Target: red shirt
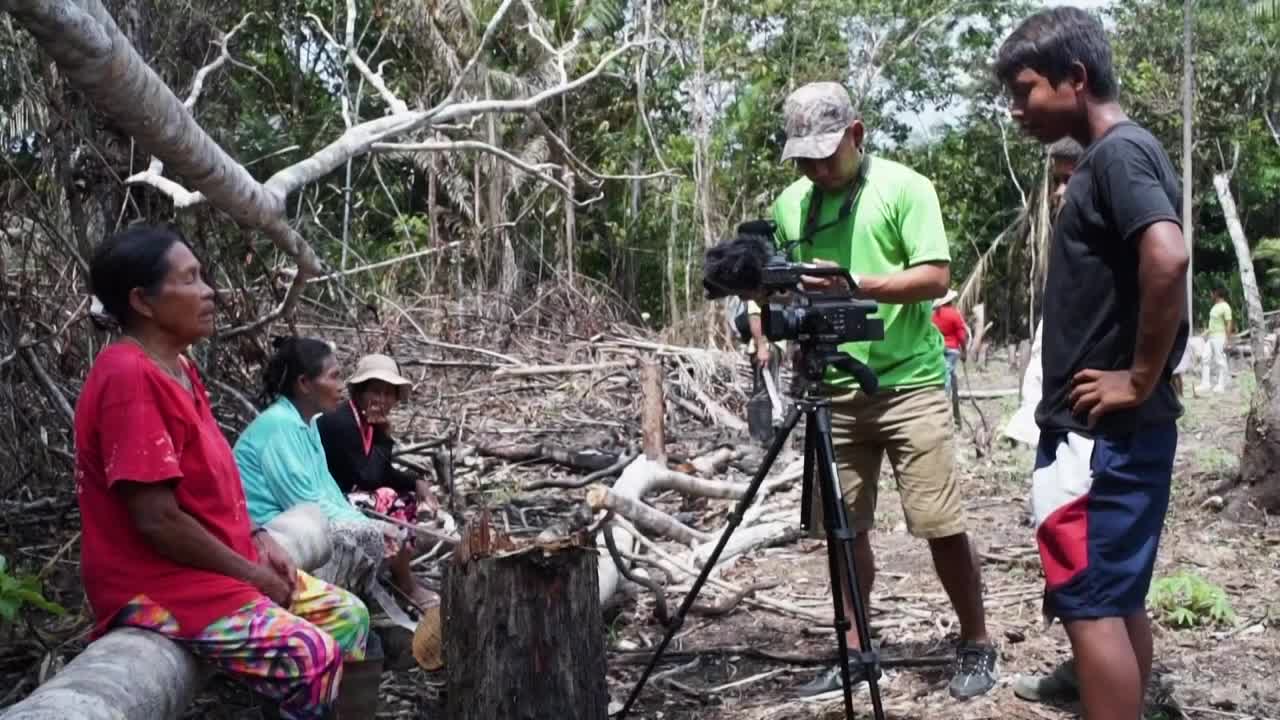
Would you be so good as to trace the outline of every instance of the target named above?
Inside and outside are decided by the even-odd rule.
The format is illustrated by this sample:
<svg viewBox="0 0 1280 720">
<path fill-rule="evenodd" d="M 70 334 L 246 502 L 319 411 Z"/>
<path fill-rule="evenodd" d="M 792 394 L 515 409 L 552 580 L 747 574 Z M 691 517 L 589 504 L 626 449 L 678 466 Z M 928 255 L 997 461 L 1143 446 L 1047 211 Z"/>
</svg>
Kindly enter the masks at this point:
<svg viewBox="0 0 1280 720">
<path fill-rule="evenodd" d="M 934 324 L 943 335 L 946 348 L 953 350 L 960 350 L 967 339 L 967 331 L 962 315 L 951 305 L 944 305 L 934 309 L 932 319 Z"/>
<path fill-rule="evenodd" d="M 249 560 L 256 561 L 244 493 L 231 449 L 212 416 L 205 388 L 191 365 L 184 366 L 194 391 L 189 392 L 152 362 L 140 347 L 124 342 L 109 346 L 96 357 L 77 403 L 75 417 L 76 487 L 82 522 L 81 576 L 95 619 L 92 638 L 106 632 L 121 608 L 141 594 L 170 611 L 179 624 L 178 637 L 194 637 L 210 624 L 261 597 L 261 592 L 244 581 L 166 560 L 138 531 L 115 484 L 122 480 L 146 483 L 171 483 L 179 506 L 200 522 L 213 536 Z"/>
</svg>

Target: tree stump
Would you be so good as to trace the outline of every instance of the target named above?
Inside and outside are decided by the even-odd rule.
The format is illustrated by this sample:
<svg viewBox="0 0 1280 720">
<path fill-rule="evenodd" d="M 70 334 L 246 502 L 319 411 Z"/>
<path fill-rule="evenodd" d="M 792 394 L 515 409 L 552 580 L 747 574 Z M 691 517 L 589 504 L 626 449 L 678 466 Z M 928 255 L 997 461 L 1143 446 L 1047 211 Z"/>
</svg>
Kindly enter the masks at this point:
<svg viewBox="0 0 1280 720">
<path fill-rule="evenodd" d="M 518 547 L 492 529 L 486 512 L 470 523 L 447 573 L 443 603 L 445 617 L 444 650 L 447 685 L 447 717 L 453 720 L 606 720 L 608 703 L 603 616 L 598 595 L 597 554 L 585 534 Z"/>
</svg>

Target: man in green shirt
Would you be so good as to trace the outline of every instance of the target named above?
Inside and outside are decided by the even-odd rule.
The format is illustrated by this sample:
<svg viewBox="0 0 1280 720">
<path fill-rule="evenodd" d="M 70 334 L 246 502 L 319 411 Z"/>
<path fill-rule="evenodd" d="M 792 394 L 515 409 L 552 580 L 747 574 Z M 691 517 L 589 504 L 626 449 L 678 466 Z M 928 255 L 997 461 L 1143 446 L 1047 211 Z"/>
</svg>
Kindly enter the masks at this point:
<svg viewBox="0 0 1280 720">
<path fill-rule="evenodd" d="M 942 389 L 946 372 L 942 338 L 931 319 L 931 301 L 944 295 L 949 287 L 949 250 L 936 193 L 929 179 L 898 163 L 864 154 L 865 129 L 843 85 L 823 81 L 801 87 L 787 99 L 784 109 L 787 140 L 783 155 L 805 176 L 786 189 L 773 205 L 780 240 L 804 239 L 799 245 L 801 260 L 842 265 L 856 278 L 858 296 L 878 301 L 885 334 L 882 341 L 844 344 L 841 349 L 866 364 L 879 376 L 880 390 L 870 397 L 856 388 L 853 378 L 838 370 L 827 370 L 827 390 L 832 399 L 833 437 L 844 499 L 855 538 L 854 555 L 864 603 L 870 594 L 875 568 L 870 540 L 882 459 L 887 454 L 895 474 L 909 533 L 928 541 L 936 570 L 958 616 L 961 636 L 950 691 L 955 698 L 968 698 L 987 693 L 996 682 L 996 653 L 986 634 L 979 562 L 966 534 L 961 496 L 953 473 L 954 451 L 950 406 Z M 800 689 L 803 694 L 819 694 L 841 686 L 837 667 Z M 830 278 L 806 278 L 808 289 L 820 290 L 837 281 Z M 859 647 L 856 632 L 846 634 L 851 650 Z M 850 668 L 856 679 L 865 679 L 858 664 Z M 852 616 L 851 599 L 845 598 L 845 614 Z"/>
<path fill-rule="evenodd" d="M 1209 313 L 1208 330 L 1207 334 L 1209 356 L 1203 364 L 1201 382 L 1197 388 L 1198 393 L 1207 392 L 1210 388 L 1213 369 L 1218 369 L 1218 382 L 1212 386 L 1215 393 L 1223 393 L 1229 373 L 1229 368 L 1226 353 L 1226 344 L 1230 336 L 1234 334 L 1234 327 L 1232 310 L 1227 300 L 1227 292 L 1225 288 L 1219 287 L 1211 291 L 1214 304 Z"/>
</svg>

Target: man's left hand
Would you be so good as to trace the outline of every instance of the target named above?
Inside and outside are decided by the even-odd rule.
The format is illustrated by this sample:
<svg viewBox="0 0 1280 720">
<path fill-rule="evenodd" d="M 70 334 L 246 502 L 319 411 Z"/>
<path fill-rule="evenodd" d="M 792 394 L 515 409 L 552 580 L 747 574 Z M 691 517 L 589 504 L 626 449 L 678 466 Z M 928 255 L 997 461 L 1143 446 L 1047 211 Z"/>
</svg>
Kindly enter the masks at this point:
<svg viewBox="0 0 1280 720">
<path fill-rule="evenodd" d="M 269 568 L 278 574 L 284 582 L 288 584 L 291 594 L 296 591 L 298 571 L 290 555 L 265 530 L 252 535 L 258 553 L 259 563 Z"/>
<path fill-rule="evenodd" d="M 805 275 L 801 275 L 801 282 L 806 290 L 815 291 L 827 291 L 836 288 L 847 289 L 847 283 L 844 278 L 835 276 L 821 276 L 817 277 Z M 814 265 L 826 267 L 839 267 L 838 263 L 827 260 L 817 259 L 810 262 Z"/>
<path fill-rule="evenodd" d="M 1138 387 L 1133 375 L 1129 370 L 1109 371 L 1087 369 L 1077 372 L 1073 378 L 1073 385 L 1069 398 L 1073 413 L 1077 415 L 1088 413 L 1087 425 L 1092 428 L 1103 415 L 1137 406 L 1150 394 L 1150 390 L 1144 391 Z"/>
</svg>

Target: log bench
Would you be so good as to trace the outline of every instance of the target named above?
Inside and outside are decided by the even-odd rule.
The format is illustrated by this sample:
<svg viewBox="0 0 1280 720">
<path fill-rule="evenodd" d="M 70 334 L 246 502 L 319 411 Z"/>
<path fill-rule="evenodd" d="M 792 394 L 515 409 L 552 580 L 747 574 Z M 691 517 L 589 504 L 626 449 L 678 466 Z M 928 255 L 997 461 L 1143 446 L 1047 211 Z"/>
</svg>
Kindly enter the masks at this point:
<svg viewBox="0 0 1280 720">
<path fill-rule="evenodd" d="M 61 671 L 38 688 L 27 698 L 0 712 L 1 720 L 167 720 L 180 717 L 212 675 L 212 670 L 178 645 L 159 634 L 135 628 L 117 628 L 93 642 Z M 327 520 L 317 505 L 298 505 L 267 524 L 267 531 L 292 557 L 300 569 L 313 570 L 327 562 L 331 551 Z"/>
</svg>

